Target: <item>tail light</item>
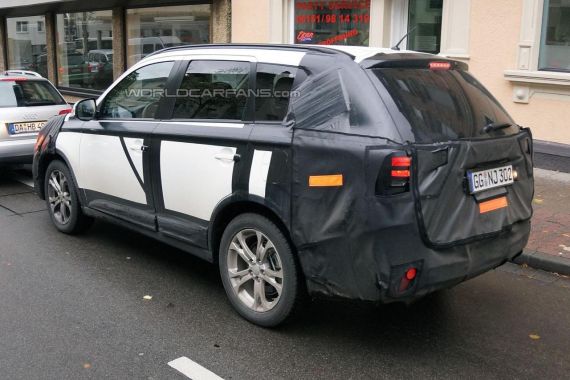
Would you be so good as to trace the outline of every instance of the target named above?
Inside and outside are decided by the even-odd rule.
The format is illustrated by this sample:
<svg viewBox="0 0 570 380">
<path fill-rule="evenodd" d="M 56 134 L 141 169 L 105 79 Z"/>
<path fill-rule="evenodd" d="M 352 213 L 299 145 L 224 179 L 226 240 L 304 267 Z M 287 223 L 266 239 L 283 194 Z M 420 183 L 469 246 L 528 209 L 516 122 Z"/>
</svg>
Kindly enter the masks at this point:
<svg viewBox="0 0 570 380">
<path fill-rule="evenodd" d="M 391 156 L 391 187 L 403 187 L 409 184 L 411 164 L 411 157 L 405 156 Z"/>
<path fill-rule="evenodd" d="M 432 70 L 450 70 L 451 68 L 451 63 L 449 62 L 430 62 L 429 65 L 429 69 Z"/>
<path fill-rule="evenodd" d="M 409 191 L 412 165 L 412 158 L 405 152 L 396 152 L 385 157 L 377 178 L 375 191 L 377 195 L 394 195 L 403 193 Z"/>
<path fill-rule="evenodd" d="M 408 290 L 413 284 L 418 272 L 416 268 L 412 267 L 408 269 L 407 269 L 400 281 L 399 290 L 400 294 Z"/>
<path fill-rule="evenodd" d="M 66 109 L 60 110 L 58 114 L 59 115 L 64 115 L 68 114 L 72 112 L 72 108 L 68 108 Z"/>
</svg>

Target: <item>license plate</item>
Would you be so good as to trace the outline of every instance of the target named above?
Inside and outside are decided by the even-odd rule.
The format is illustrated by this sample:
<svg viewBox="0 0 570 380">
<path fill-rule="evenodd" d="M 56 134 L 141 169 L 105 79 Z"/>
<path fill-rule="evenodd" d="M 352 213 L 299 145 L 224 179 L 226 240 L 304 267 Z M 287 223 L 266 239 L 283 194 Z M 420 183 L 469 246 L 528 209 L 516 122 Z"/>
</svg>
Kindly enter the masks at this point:
<svg viewBox="0 0 570 380">
<path fill-rule="evenodd" d="M 467 171 L 467 175 L 470 193 L 473 194 L 487 190 L 512 184 L 514 182 L 512 165 L 506 165 L 506 166 L 489 169 L 474 171 Z"/>
<path fill-rule="evenodd" d="M 8 124 L 8 132 L 12 135 L 28 133 L 34 133 L 39 132 L 46 122 L 44 121 L 37 121 L 39 122 L 34 122 L 14 123 Z"/>
</svg>

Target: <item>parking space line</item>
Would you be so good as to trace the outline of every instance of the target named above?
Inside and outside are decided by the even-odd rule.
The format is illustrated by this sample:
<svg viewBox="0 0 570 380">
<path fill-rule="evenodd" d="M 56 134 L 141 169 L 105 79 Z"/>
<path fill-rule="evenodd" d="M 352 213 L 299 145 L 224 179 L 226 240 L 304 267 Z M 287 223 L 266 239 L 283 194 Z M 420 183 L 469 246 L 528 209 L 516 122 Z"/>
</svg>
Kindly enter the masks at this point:
<svg viewBox="0 0 570 380">
<path fill-rule="evenodd" d="M 193 380 L 223 380 L 223 379 L 207 369 L 203 367 L 197 363 L 186 357 L 181 357 L 171 361 L 167 364 L 187 377 Z"/>
</svg>

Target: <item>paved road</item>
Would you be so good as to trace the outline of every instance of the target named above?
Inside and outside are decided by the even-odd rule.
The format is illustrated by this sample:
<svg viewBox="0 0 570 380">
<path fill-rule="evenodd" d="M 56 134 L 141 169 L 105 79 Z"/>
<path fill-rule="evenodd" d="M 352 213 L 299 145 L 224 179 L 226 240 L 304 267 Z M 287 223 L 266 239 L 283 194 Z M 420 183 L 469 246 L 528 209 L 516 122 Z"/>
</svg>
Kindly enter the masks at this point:
<svg viewBox="0 0 570 380">
<path fill-rule="evenodd" d="M 225 379 L 252 379 L 307 378 L 311 379 L 424 378 L 567 378 L 570 368 L 570 280 L 510 264 L 449 290 L 438 293 L 410 307 L 396 305 L 382 306 L 320 301 L 309 304 L 304 314 L 288 325 L 276 330 L 258 328 L 239 318 L 229 306 L 215 268 L 167 246 L 111 225 L 98 222 L 86 236 L 74 237 L 59 234 L 51 226 L 43 204 L 31 193 L 31 189 L 3 175 L 0 180 L 0 379 L 182 379 L 187 378 L 166 364 L 184 355 Z"/>
</svg>

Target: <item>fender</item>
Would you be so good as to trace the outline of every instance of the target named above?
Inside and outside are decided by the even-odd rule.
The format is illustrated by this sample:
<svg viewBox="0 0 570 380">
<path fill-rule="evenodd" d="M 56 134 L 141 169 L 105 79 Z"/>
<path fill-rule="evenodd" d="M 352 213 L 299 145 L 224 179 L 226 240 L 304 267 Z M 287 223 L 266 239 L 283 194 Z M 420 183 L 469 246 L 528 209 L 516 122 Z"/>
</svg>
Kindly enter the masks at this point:
<svg viewBox="0 0 570 380">
<path fill-rule="evenodd" d="M 250 211 L 261 212 L 265 211 L 266 215 L 276 223 L 281 228 L 288 239 L 291 240 L 290 227 L 290 221 L 285 218 L 282 211 L 269 199 L 243 192 L 235 192 L 225 198 L 217 204 L 211 216 L 208 231 L 208 247 L 214 257 L 217 256 L 217 247 L 225 226 L 225 222 L 229 223 L 234 214 L 240 213 L 246 205 L 251 207 Z"/>
</svg>

